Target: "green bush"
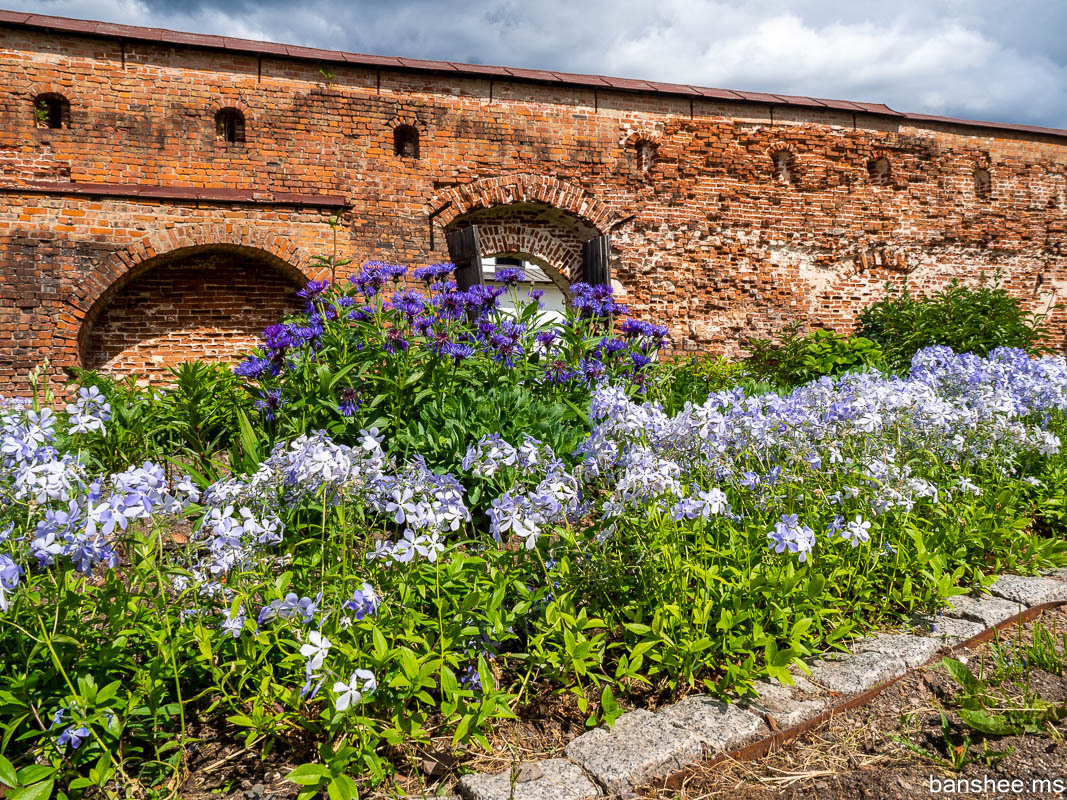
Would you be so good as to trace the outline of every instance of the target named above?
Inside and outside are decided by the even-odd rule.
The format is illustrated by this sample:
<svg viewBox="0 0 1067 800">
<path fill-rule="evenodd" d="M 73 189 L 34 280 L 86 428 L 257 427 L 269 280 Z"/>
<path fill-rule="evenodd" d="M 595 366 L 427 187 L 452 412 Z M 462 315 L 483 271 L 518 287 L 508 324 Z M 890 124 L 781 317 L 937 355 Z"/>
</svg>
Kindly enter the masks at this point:
<svg viewBox="0 0 1067 800">
<path fill-rule="evenodd" d="M 957 352 L 985 356 L 996 347 L 1016 347 L 1031 353 L 1042 351 L 1040 344 L 1048 329 L 1043 326 L 1044 316 L 1023 311 L 1017 300 L 1001 287 L 998 276 L 989 284 L 973 289 L 960 285 L 956 280 L 937 293 L 924 297 L 914 297 L 906 287 L 898 292 L 887 284 L 887 296 L 863 310 L 859 316 L 858 334 L 876 342 L 882 347 L 888 368 L 900 372 L 906 371 L 914 354 L 920 349 L 934 345 L 945 345 Z"/>
<path fill-rule="evenodd" d="M 766 340 L 754 340 L 749 347 L 751 355 L 746 364 L 747 371 L 755 377 L 788 388 L 825 376 L 838 375 L 853 369 L 880 365 L 883 358 L 882 350 L 876 342 L 861 336 L 846 337 L 825 329 L 817 329 L 804 336 L 799 335 L 799 325 L 793 325 L 784 332 L 781 344 L 776 346 Z"/>
<path fill-rule="evenodd" d="M 744 363 L 730 360 L 724 357 L 703 353 L 683 359 L 666 359 L 657 363 L 650 374 L 647 386 L 648 399 L 660 403 L 667 413 L 675 413 L 683 408 L 686 402 L 705 403 L 709 394 L 745 384 L 747 375 Z"/>
<path fill-rule="evenodd" d="M 75 370 L 77 385 L 98 388 L 110 406 L 112 419 L 105 436 L 95 437 L 81 443 L 83 455 L 100 471 L 113 472 L 147 460 L 180 464 L 183 471 L 192 469 L 210 479 L 218 478 L 218 469 L 212 458 L 237 440 L 240 416 L 254 413 L 254 401 L 228 365 L 188 362 L 169 369 L 170 385 L 164 389 L 138 386 L 134 375 L 120 381 L 96 371 Z"/>
</svg>

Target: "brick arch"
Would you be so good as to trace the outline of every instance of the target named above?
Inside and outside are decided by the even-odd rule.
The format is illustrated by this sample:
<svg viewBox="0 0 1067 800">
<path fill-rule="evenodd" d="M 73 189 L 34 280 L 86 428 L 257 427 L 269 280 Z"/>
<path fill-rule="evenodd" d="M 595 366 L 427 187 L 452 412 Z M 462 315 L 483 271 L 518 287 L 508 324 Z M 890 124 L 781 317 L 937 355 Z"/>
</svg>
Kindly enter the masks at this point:
<svg viewBox="0 0 1067 800">
<path fill-rule="evenodd" d="M 227 108 L 234 108 L 241 112 L 246 121 L 253 121 L 255 116 L 253 109 L 240 97 L 219 96 L 212 99 L 210 106 L 210 111 L 212 118 L 220 111 Z"/>
<path fill-rule="evenodd" d="M 57 95 L 62 97 L 66 102 L 71 119 L 67 121 L 72 125 L 76 114 L 80 114 L 83 110 L 78 105 L 78 99 L 73 86 L 59 84 L 52 82 L 37 82 L 30 85 L 25 94 L 29 107 L 30 120 L 33 120 L 33 105 L 37 98 L 46 95 Z M 52 129 L 53 135 L 56 129 Z"/>
<path fill-rule="evenodd" d="M 132 281 L 159 264 L 165 258 L 179 259 L 205 249 L 229 249 L 250 254 L 263 263 L 270 266 L 295 283 L 302 284 L 310 278 L 318 277 L 321 270 L 313 269 L 307 252 L 281 236 L 249 225 L 231 225 L 193 224 L 151 233 L 92 264 L 75 291 L 67 300 L 67 309 L 72 325 L 57 332 L 65 358 L 72 366 L 82 363 L 89 332 L 95 320 L 113 297 Z"/>
<path fill-rule="evenodd" d="M 37 82 L 30 85 L 24 94 L 31 100 L 41 95 L 48 94 L 56 94 L 61 95 L 69 101 L 73 103 L 75 99 L 74 88 L 72 85 L 63 85 L 51 82 Z"/>
<path fill-rule="evenodd" d="M 581 187 L 552 177 L 526 173 L 520 173 L 481 179 L 443 190 L 433 197 L 426 208 L 427 214 L 435 214 L 436 221 L 443 227 L 449 227 L 457 218 L 474 211 L 525 202 L 544 204 L 577 217 L 601 233 L 607 232 L 617 215 L 612 208 Z"/>
<path fill-rule="evenodd" d="M 535 227 L 504 222 L 477 225 L 482 254 L 486 256 L 503 255 L 521 257 L 537 263 L 560 289 L 567 291 L 570 284 L 579 279 L 582 265 L 580 244 L 563 231 L 554 230 L 549 226 Z"/>
</svg>

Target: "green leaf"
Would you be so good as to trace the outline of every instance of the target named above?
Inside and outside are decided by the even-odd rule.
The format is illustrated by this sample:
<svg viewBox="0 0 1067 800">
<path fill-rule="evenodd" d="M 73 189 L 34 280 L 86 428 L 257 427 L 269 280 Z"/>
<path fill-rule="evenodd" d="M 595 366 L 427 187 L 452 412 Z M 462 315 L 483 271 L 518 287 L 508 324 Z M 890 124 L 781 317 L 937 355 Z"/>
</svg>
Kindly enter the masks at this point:
<svg viewBox="0 0 1067 800">
<path fill-rule="evenodd" d="M 981 710 L 961 708 L 957 712 L 964 723 L 976 730 L 986 734 L 999 736 L 1016 734 L 1020 732 L 1019 728 L 1002 715 L 993 715 Z"/>
<path fill-rule="evenodd" d="M 7 800 L 47 800 L 51 797 L 54 786 L 54 779 L 50 779 L 26 787 L 17 789 L 7 794 Z"/>
<path fill-rule="evenodd" d="M 972 694 L 976 693 L 981 687 L 980 683 L 967 666 L 955 659 L 945 657 L 942 661 L 942 665 L 949 674 L 965 691 Z"/>
<path fill-rule="evenodd" d="M 346 775 L 341 774 L 334 777 L 327 786 L 327 790 L 330 800 L 356 800 L 358 797 L 358 789 L 354 781 Z"/>
<path fill-rule="evenodd" d="M 18 785 L 15 768 L 9 760 L 0 754 L 0 782 L 11 788 L 13 788 Z"/>
<path fill-rule="evenodd" d="M 310 786 L 319 784 L 331 777 L 332 773 L 325 765 L 312 763 L 305 763 L 294 768 L 286 777 L 286 779 L 299 785 Z"/>
</svg>

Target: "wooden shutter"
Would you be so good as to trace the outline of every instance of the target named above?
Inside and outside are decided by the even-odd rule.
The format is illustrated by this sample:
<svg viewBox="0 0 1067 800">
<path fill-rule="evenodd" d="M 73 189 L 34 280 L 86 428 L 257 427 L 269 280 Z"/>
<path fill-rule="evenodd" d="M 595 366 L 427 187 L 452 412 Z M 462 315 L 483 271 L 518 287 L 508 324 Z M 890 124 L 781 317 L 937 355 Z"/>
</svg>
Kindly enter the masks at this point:
<svg viewBox="0 0 1067 800">
<path fill-rule="evenodd" d="M 456 266 L 455 276 L 458 289 L 464 291 L 473 285 L 483 283 L 480 245 L 477 227 L 472 226 L 447 233 L 446 238 L 450 259 Z"/>
<path fill-rule="evenodd" d="M 610 281 L 610 234 L 604 234 L 585 241 L 582 250 L 582 280 L 586 283 L 592 285 L 608 285 Z"/>
</svg>

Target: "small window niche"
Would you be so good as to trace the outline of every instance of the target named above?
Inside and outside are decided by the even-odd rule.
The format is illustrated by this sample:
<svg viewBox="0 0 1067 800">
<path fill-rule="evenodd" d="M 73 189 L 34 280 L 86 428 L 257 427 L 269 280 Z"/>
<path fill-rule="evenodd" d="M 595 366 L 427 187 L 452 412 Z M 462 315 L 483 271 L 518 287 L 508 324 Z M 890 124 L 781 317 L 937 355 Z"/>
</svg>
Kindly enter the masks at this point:
<svg viewBox="0 0 1067 800">
<path fill-rule="evenodd" d="M 244 114 L 238 109 L 231 107 L 219 109 L 215 116 L 216 136 L 219 141 L 231 145 L 244 143 L 246 139 Z"/>
<path fill-rule="evenodd" d="M 657 147 L 655 142 L 648 140 L 638 140 L 636 143 L 636 160 L 637 168 L 640 173 L 647 173 L 651 168 L 655 162 L 657 151 Z"/>
<path fill-rule="evenodd" d="M 34 119 L 37 127 L 47 129 L 56 129 L 69 128 L 70 122 L 70 106 L 68 100 L 62 95 L 55 93 L 40 94 L 34 99 L 33 108 Z"/>
<path fill-rule="evenodd" d="M 398 125 L 393 131 L 394 154 L 402 158 L 419 159 L 419 132 L 417 128 L 411 125 Z"/>
<path fill-rule="evenodd" d="M 780 149 L 773 152 L 771 157 L 775 176 L 779 182 L 785 185 L 793 185 L 796 179 L 794 159 L 793 153 L 785 149 Z"/>
<path fill-rule="evenodd" d="M 871 182 L 875 185 L 884 186 L 891 184 L 891 165 L 888 159 L 884 157 L 878 157 L 869 161 L 867 167 Z"/>
<path fill-rule="evenodd" d="M 973 172 L 974 190 L 976 197 L 980 200 L 986 200 L 990 199 L 992 190 L 992 183 L 991 174 L 988 169 L 982 168 L 978 168 Z"/>
</svg>

